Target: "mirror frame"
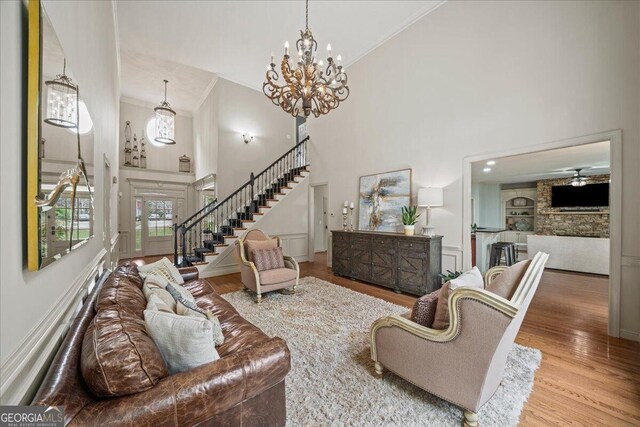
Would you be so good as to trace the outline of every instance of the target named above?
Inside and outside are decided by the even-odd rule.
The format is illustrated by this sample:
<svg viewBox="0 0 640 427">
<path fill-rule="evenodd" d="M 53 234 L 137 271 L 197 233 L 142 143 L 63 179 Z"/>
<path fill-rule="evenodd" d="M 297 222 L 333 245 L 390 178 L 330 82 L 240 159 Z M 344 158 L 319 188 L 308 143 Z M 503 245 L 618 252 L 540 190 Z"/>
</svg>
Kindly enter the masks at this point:
<svg viewBox="0 0 640 427">
<path fill-rule="evenodd" d="M 40 85 L 42 64 L 40 59 L 42 42 L 41 40 L 42 28 L 40 0 L 28 0 L 28 64 L 27 97 L 27 174 L 26 205 L 27 227 L 27 271 L 36 271 L 40 269 L 39 237 L 39 217 L 38 208 L 34 202 L 38 194 L 39 182 L 39 161 L 40 113 Z"/>
<path fill-rule="evenodd" d="M 27 231 L 26 236 L 26 262 L 28 271 L 37 271 L 43 268 L 87 243 L 95 236 L 95 230 L 91 230 L 88 237 L 78 241 L 74 244 L 73 236 L 70 236 L 68 248 L 60 251 L 45 258 L 41 255 L 41 241 L 42 225 L 41 211 L 36 202 L 36 198 L 40 193 L 43 172 L 40 154 L 40 141 L 42 134 L 42 116 L 41 103 L 45 95 L 42 88 L 43 66 L 43 27 L 45 12 L 40 0 L 26 0 L 28 19 L 27 95 L 26 142 L 26 196 L 25 205 Z M 92 194 L 95 190 L 95 176 L 93 176 L 93 191 L 87 175 L 86 165 L 82 162 L 81 167 L 89 191 L 92 216 L 95 220 L 95 207 Z M 78 145 L 80 136 L 78 132 Z"/>
</svg>

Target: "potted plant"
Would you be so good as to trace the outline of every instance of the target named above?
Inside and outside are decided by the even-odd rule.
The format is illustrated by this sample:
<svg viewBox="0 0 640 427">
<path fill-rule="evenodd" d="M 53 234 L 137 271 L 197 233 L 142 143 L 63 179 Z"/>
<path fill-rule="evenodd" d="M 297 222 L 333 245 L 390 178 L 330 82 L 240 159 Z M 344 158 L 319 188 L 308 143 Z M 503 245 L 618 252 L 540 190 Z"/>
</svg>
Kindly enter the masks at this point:
<svg viewBox="0 0 640 427">
<path fill-rule="evenodd" d="M 414 235 L 415 225 L 417 223 L 417 219 L 420 215 L 417 212 L 417 206 L 406 206 L 402 208 L 402 220 L 404 227 L 404 235 Z"/>
</svg>

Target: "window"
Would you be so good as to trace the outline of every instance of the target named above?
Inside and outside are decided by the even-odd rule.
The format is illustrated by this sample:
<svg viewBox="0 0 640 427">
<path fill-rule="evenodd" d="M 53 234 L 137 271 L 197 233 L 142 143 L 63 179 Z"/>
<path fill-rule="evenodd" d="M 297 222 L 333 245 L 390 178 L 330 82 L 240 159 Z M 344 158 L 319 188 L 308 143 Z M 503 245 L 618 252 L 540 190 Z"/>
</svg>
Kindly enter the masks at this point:
<svg viewBox="0 0 640 427">
<path fill-rule="evenodd" d="M 91 230 L 92 226 L 91 221 L 91 203 L 89 199 L 76 197 L 76 210 L 73 225 L 73 240 L 76 241 L 89 238 L 92 234 Z M 57 202 L 54 209 L 55 217 L 55 234 L 56 240 L 69 240 L 70 236 L 72 218 L 71 197 L 61 197 Z"/>
<path fill-rule="evenodd" d="M 146 203 L 148 224 L 147 233 L 148 237 L 161 237 L 172 236 L 173 212 L 173 202 L 170 200 L 148 200 Z"/>
<path fill-rule="evenodd" d="M 143 202 L 141 198 L 136 198 L 135 201 L 135 251 L 142 251 L 142 212 Z"/>
</svg>

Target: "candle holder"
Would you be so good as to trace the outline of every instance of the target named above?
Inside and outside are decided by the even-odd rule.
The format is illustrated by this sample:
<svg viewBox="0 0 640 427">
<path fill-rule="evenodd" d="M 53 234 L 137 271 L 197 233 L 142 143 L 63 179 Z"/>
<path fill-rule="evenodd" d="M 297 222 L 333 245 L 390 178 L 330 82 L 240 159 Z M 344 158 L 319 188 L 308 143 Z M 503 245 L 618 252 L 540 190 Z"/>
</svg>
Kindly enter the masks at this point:
<svg viewBox="0 0 640 427">
<path fill-rule="evenodd" d="M 347 224 L 347 213 L 343 211 L 342 215 L 343 219 L 343 231 L 348 231 Z"/>
<path fill-rule="evenodd" d="M 353 224 L 353 217 L 354 207 L 350 207 L 349 218 L 349 231 L 354 231 Z"/>
</svg>

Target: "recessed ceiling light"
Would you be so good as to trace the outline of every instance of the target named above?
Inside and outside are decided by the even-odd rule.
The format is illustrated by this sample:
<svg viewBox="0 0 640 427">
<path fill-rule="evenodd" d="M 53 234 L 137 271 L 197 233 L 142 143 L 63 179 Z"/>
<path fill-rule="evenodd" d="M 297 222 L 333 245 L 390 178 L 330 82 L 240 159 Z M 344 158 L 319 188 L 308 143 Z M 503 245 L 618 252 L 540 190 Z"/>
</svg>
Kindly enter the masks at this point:
<svg viewBox="0 0 640 427">
<path fill-rule="evenodd" d="M 497 163 L 493 160 L 490 160 L 486 162 L 486 165 L 491 166 L 496 164 Z"/>
<path fill-rule="evenodd" d="M 490 172 L 492 169 L 489 167 L 485 167 L 483 170 L 483 172 Z"/>
</svg>

